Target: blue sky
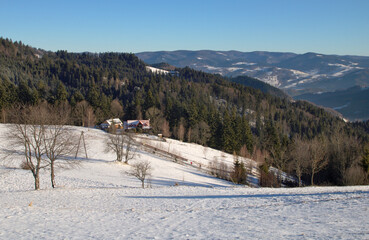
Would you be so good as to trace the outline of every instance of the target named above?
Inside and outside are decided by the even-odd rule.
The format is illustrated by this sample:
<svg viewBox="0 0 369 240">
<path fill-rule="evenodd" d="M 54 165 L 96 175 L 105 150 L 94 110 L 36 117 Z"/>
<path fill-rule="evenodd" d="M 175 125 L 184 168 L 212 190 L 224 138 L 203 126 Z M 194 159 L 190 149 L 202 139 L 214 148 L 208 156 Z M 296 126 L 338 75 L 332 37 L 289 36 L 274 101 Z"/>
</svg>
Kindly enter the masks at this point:
<svg viewBox="0 0 369 240">
<path fill-rule="evenodd" d="M 71 52 L 104 52 L 108 51 L 125 52 L 157 51 L 162 50 L 199 50 L 203 49 L 218 50 L 263 51 L 275 51 L 300 53 L 311 52 L 346 55 L 362 55 L 369 56 L 369 0 L 177 0 L 106 0 L 72 1 L 36 0 L 32 1 L 0 0 L 0 36 L 25 43 L 34 47 L 50 50 L 67 50 Z"/>
</svg>

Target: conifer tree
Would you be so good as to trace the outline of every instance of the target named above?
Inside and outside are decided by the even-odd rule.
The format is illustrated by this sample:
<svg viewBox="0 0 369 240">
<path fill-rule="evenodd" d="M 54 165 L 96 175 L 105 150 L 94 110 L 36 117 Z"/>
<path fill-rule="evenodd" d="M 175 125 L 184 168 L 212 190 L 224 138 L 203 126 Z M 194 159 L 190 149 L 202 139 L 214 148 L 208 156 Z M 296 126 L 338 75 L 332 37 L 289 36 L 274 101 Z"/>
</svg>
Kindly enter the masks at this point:
<svg viewBox="0 0 369 240">
<path fill-rule="evenodd" d="M 241 130 L 240 128 L 242 134 L 241 139 L 242 139 L 242 143 L 245 144 L 249 153 L 252 153 L 253 149 L 253 138 L 252 134 L 251 129 L 247 120 L 245 119 L 247 118 L 242 118 L 241 126 Z"/>
<path fill-rule="evenodd" d="M 234 140 L 235 136 L 234 131 L 232 124 L 231 118 L 229 115 L 228 111 L 225 111 L 223 122 L 222 135 L 222 149 L 227 152 L 230 153 L 232 153 L 234 149 Z"/>
<path fill-rule="evenodd" d="M 0 110 L 4 108 L 6 101 L 6 97 L 7 99 L 5 89 L 1 80 L 0 78 Z"/>
<path fill-rule="evenodd" d="M 144 110 L 146 111 L 147 110 L 155 105 L 155 100 L 153 96 L 153 94 L 151 90 L 152 89 L 149 89 L 146 95 L 144 106 Z"/>
<path fill-rule="evenodd" d="M 62 102 L 67 100 L 68 94 L 64 85 L 62 82 L 59 82 L 59 83 L 56 90 L 56 99 L 58 102 Z"/>
<path fill-rule="evenodd" d="M 364 151 L 364 152 L 361 163 L 362 167 L 364 171 L 367 175 L 368 177 L 369 175 L 369 148 L 366 148 Z"/>
<path fill-rule="evenodd" d="M 32 104 L 34 101 L 34 97 L 31 90 L 24 81 L 22 81 L 19 83 L 18 90 L 18 99 L 19 99 L 21 103 L 26 104 Z"/>
<path fill-rule="evenodd" d="M 240 159 L 238 157 L 234 152 L 234 160 L 233 171 L 231 174 L 231 178 L 234 183 L 243 184 L 247 183 L 246 182 L 247 177 L 246 170 L 245 166 L 243 162 L 238 160 Z"/>
</svg>

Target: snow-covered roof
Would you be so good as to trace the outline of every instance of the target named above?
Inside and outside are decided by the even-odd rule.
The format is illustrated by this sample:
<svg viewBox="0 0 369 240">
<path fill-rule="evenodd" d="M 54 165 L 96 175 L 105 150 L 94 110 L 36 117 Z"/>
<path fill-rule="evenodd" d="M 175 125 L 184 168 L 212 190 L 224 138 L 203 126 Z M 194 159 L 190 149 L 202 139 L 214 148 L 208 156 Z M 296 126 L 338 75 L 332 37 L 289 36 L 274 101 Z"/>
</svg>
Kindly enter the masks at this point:
<svg viewBox="0 0 369 240">
<path fill-rule="evenodd" d="M 152 128 L 150 126 L 150 119 L 148 120 L 128 120 L 124 122 L 124 128 L 127 129 L 132 129 L 136 128 L 139 124 L 141 124 L 143 129 L 148 129 Z"/>
<path fill-rule="evenodd" d="M 119 118 L 115 118 L 113 119 L 109 119 L 104 122 L 108 124 L 108 125 L 117 124 L 123 124 L 121 120 Z"/>
</svg>

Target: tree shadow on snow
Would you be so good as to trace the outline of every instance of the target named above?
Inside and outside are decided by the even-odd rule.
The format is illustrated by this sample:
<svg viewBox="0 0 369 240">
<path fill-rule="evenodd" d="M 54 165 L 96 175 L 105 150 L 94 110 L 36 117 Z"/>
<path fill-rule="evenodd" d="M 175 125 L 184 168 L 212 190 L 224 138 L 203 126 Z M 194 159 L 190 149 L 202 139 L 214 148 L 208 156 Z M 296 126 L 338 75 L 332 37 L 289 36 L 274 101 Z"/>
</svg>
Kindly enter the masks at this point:
<svg viewBox="0 0 369 240">
<path fill-rule="evenodd" d="M 163 177 L 156 177 L 151 179 L 150 180 L 150 181 L 152 185 L 163 186 L 178 186 L 176 185 L 183 186 L 187 186 L 206 187 L 210 188 L 215 187 L 229 187 L 227 186 L 217 184 L 209 183 L 201 183 L 190 181 L 186 181 L 182 180 L 174 179 Z"/>
<path fill-rule="evenodd" d="M 267 198 L 290 197 L 302 197 L 321 196 L 338 195 L 361 194 L 369 194 L 369 191 L 365 191 L 357 190 L 359 191 L 341 192 L 334 192 L 314 193 L 310 193 L 292 194 L 294 193 L 288 194 L 264 194 L 246 195 L 248 194 L 240 195 L 201 195 L 179 196 L 127 196 L 127 198 L 131 198 L 154 199 L 229 199 L 246 198 L 244 199 L 253 198 Z M 334 199 L 327 199 L 330 200 L 336 200 Z M 321 199 L 322 202 L 325 199 Z M 310 199 L 309 201 L 314 199 Z"/>
</svg>

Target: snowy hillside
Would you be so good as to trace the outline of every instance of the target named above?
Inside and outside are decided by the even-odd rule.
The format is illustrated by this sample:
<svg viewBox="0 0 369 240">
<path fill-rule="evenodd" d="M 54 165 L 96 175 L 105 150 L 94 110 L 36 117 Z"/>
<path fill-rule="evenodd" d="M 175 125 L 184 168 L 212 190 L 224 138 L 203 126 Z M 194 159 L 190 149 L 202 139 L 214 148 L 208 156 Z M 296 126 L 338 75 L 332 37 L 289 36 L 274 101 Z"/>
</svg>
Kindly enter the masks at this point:
<svg viewBox="0 0 369 240">
<path fill-rule="evenodd" d="M 142 160 L 148 160 L 154 168 L 151 180 L 151 188 L 142 189 L 138 180 L 124 173 L 131 166 L 114 163 L 114 153 L 104 153 L 104 140 L 107 134 L 99 130 L 73 127 L 73 131 L 78 133 L 84 131 L 88 152 L 88 160 L 83 151 L 78 153 L 78 159 L 81 163 L 78 169 L 58 171 L 56 175 L 57 188 L 51 190 L 47 171 L 41 174 L 41 190 L 33 191 L 33 179 L 30 172 L 19 168 L 21 157 L 17 156 L 6 157 L 3 151 L 10 147 L 5 133 L 9 126 L 2 124 L 0 128 L 0 150 L 1 155 L 0 178 L 0 239 L 333 239 L 369 239 L 369 222 L 367 218 L 369 211 L 369 186 L 345 187 L 331 187 L 284 189 L 268 189 L 237 186 L 206 174 L 206 168 L 212 160 L 223 161 L 230 164 L 234 161 L 232 156 L 193 144 L 187 144 L 172 140 L 163 141 L 159 138 L 142 135 L 136 140 L 143 144 L 138 153 L 140 157 L 129 162 L 130 164 Z M 179 158 L 177 163 L 162 152 L 169 152 Z M 249 165 L 253 161 L 245 160 Z"/>
<path fill-rule="evenodd" d="M 146 70 L 149 71 L 154 72 L 152 73 L 163 74 L 167 74 L 170 72 L 168 71 L 157 68 L 149 66 L 146 66 Z"/>
<path fill-rule="evenodd" d="M 100 130 L 73 127 L 73 130 L 79 134 L 83 130 L 87 146 L 88 159 L 86 159 L 84 151 L 79 151 L 78 158 L 82 164 L 76 169 L 62 171 L 56 174 L 56 181 L 58 186 L 65 188 L 106 187 L 139 187 L 140 184 L 138 180 L 123 173 L 131 169 L 128 165 L 115 162 L 116 156 L 112 153 L 105 153 L 105 141 L 108 134 Z M 147 152 L 142 147 L 138 151 L 136 157 L 128 163 L 134 163 L 142 160 L 146 160 L 150 162 L 153 168 L 152 175 L 150 180 L 152 187 L 182 185 L 216 187 L 232 186 L 232 183 L 213 177 L 207 174 L 199 168 L 199 164 L 202 164 L 202 168 L 206 168 L 208 160 L 205 157 L 201 146 L 190 144 L 185 144 L 175 140 L 161 141 L 146 137 L 143 135 L 136 141 L 142 141 L 147 145 L 151 145 L 169 152 L 178 154 L 189 159 L 188 163 L 176 163 L 170 158 Z M 19 170 L 15 170 L 3 175 L 3 181 L 14 181 L 14 185 L 10 184 L 4 187 L 9 190 L 33 190 L 33 177 L 29 171 Z M 216 157 L 223 158 L 231 165 L 233 161 L 232 156 L 216 150 L 208 149 L 207 154 L 209 159 Z M 22 156 L 16 156 L 12 155 L 3 161 L 5 165 L 9 167 L 18 168 L 23 160 Z M 1 124 L 0 127 L 1 140 L 0 145 L 2 150 L 11 148 L 7 145 L 6 136 L 6 132 L 8 125 Z M 41 178 L 41 189 L 49 188 L 49 179 L 46 172 Z"/>
</svg>

